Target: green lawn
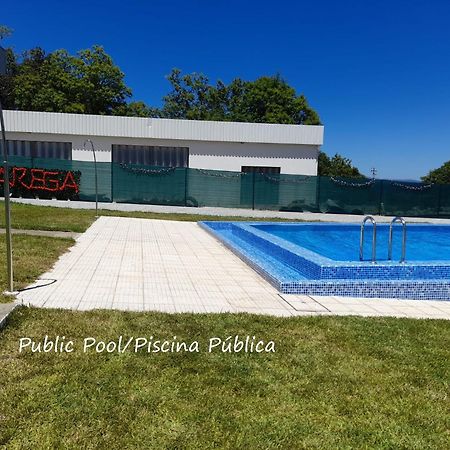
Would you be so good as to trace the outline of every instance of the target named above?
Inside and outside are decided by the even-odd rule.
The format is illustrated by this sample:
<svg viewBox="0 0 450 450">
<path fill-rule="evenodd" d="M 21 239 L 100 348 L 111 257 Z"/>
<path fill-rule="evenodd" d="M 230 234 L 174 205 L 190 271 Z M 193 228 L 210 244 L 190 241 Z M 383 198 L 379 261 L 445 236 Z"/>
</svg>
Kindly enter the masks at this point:
<svg viewBox="0 0 450 450">
<path fill-rule="evenodd" d="M 74 209 L 29 205 L 11 202 L 12 215 L 12 227 L 19 229 L 42 230 L 50 230 L 80 232 L 84 232 L 95 219 L 95 210 Z M 139 218 L 168 220 L 189 221 L 215 220 L 248 221 L 259 221 L 268 219 L 254 218 L 208 216 L 199 214 L 196 208 L 192 208 L 192 214 L 170 214 L 143 212 L 125 212 L 105 210 L 103 209 L 99 210 L 99 215 L 106 216 L 134 217 Z M 0 202 L 0 228 L 5 227 L 4 216 L 4 202 Z M 269 219 L 272 221 L 284 221 L 285 219 L 276 219 Z"/>
<path fill-rule="evenodd" d="M 450 446 L 450 417 L 449 386 L 450 337 L 448 321 L 426 320 L 325 317 L 285 319 L 238 314 L 209 315 L 105 312 L 73 312 L 24 308 L 14 313 L 7 328 L 0 333 L 0 444 L 9 449 L 51 449 L 55 448 L 86 449 L 298 449 L 444 449 Z M 275 341 L 276 354 L 175 353 L 83 354 L 82 339 L 91 336 L 108 341 L 123 336 L 148 337 L 152 335 L 161 339 L 198 340 L 205 350 L 209 337 L 253 334 L 262 339 Z M 18 352 L 18 341 L 22 336 L 41 340 L 46 334 L 52 337 L 63 335 L 75 342 L 75 352 L 68 354 Z"/>
<path fill-rule="evenodd" d="M 38 276 L 51 268 L 61 254 L 65 252 L 75 242 L 71 239 L 41 237 L 21 235 L 13 235 L 13 254 L 15 289 L 20 288 L 35 281 Z M 8 302 L 12 300 L 12 297 L 7 297 L 1 294 L 7 287 L 6 261 L 5 250 L 5 236 L 0 234 L 0 302 Z"/>
<path fill-rule="evenodd" d="M 450 325 L 448 321 L 346 317 L 276 318 L 237 314 L 185 314 L 131 313 L 112 311 L 78 312 L 22 308 L 13 313 L 6 328 L 0 332 L 0 447 L 10 449 L 212 449 L 409 449 L 442 449 L 450 447 Z M 72 240 L 19 235 L 14 235 L 15 278 L 18 287 L 29 283 L 52 266 L 60 254 L 73 244 Z M 117 340 L 120 335 L 164 339 L 199 340 L 201 353 L 100 353 L 82 353 L 83 338 L 91 336 L 104 341 Z M 82 231 L 94 220 L 94 211 L 62 209 L 13 204 L 13 215 L 15 228 L 51 229 Z M 275 341 L 276 353 L 232 354 L 206 351 L 208 338 L 237 335 Z M 19 339 L 26 336 L 41 341 L 46 334 L 53 338 L 58 335 L 75 342 L 75 353 L 18 353 Z M 122 215 L 181 220 L 200 220 L 198 216 L 131 213 Z M 2 263 L 0 288 L 5 290 L 5 267 Z M 4 261 L 4 236 L 0 236 L 0 258 Z M 0 295 L 0 301 L 11 300 Z M 101 211 L 113 215 L 117 212 Z"/>
</svg>

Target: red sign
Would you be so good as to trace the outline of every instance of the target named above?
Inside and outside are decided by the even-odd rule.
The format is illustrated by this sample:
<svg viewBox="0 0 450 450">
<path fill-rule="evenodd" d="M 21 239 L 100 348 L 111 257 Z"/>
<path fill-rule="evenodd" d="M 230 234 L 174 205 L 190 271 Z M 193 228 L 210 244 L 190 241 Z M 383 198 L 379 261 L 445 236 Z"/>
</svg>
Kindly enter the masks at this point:
<svg viewBox="0 0 450 450">
<path fill-rule="evenodd" d="M 78 194 L 79 190 L 79 186 L 72 171 L 56 170 L 50 170 L 30 168 L 20 167 L 12 167 L 10 177 L 10 188 L 25 188 L 26 190 L 35 191 L 34 190 L 51 192 L 72 191 Z M 4 167 L 0 167 L 0 184 L 4 182 Z"/>
</svg>

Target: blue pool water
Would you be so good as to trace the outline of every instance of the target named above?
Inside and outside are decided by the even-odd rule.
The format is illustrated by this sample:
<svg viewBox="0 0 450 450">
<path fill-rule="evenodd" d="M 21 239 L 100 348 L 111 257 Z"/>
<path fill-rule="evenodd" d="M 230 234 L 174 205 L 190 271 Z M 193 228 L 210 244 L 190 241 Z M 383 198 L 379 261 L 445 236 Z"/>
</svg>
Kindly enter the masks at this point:
<svg viewBox="0 0 450 450">
<path fill-rule="evenodd" d="M 407 230 L 406 262 L 400 263 L 402 233 L 400 225 L 394 228 L 393 259 L 387 261 L 388 225 L 377 225 L 377 260 L 375 264 L 371 262 L 372 226 L 367 226 L 363 261 L 359 260 L 360 225 L 354 224 L 340 224 L 248 222 L 199 222 L 200 226 L 220 241 L 279 290 L 284 293 L 315 295 L 340 295 L 344 296 L 450 300 L 450 225 L 421 225 L 409 224 Z"/>
<path fill-rule="evenodd" d="M 325 227 L 321 225 L 298 225 L 294 224 L 272 225 L 252 225 L 259 230 L 305 248 L 309 250 L 336 261 L 359 261 L 360 225 L 338 225 Z M 407 247 L 406 257 L 408 261 L 421 261 L 450 260 L 450 226 L 407 225 Z M 389 225 L 377 225 L 377 261 L 387 261 Z M 393 252 L 392 257 L 393 261 L 398 261 L 401 255 L 402 233 L 402 226 L 395 226 L 393 236 Z M 365 230 L 364 258 L 371 260 L 372 236 L 373 227 L 369 225 Z"/>
</svg>

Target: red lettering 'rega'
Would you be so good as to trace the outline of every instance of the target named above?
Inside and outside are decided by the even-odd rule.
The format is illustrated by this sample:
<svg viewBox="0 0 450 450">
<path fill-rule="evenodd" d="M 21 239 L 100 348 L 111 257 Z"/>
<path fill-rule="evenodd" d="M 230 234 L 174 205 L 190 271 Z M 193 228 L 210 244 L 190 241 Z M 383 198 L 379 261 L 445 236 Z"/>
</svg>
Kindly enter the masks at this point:
<svg viewBox="0 0 450 450">
<path fill-rule="evenodd" d="M 43 176 L 44 180 L 45 189 L 48 191 L 54 192 L 59 190 L 60 188 L 58 176 L 59 172 L 51 171 L 45 171 Z"/>
<path fill-rule="evenodd" d="M 45 190 L 44 170 L 40 169 L 31 169 L 31 176 L 32 176 L 30 185 L 30 189 L 43 189 Z"/>
<path fill-rule="evenodd" d="M 79 188 L 75 180 L 73 173 L 70 171 L 68 171 L 65 178 L 63 183 L 61 187 L 60 186 L 60 190 L 64 190 L 69 188 L 74 189 L 77 194 L 79 192 Z"/>
</svg>

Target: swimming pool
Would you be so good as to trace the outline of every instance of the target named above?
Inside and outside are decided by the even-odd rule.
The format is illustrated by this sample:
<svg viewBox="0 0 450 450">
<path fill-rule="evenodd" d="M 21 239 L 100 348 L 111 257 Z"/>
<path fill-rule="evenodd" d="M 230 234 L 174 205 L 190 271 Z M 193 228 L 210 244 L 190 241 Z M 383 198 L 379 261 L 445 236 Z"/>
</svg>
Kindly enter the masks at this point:
<svg viewBox="0 0 450 450">
<path fill-rule="evenodd" d="M 323 226 L 324 224 L 297 225 L 293 224 L 255 224 L 253 227 L 264 232 L 305 248 L 333 260 L 340 261 L 359 261 L 360 225 L 339 224 Z M 450 260 L 450 226 L 411 224 L 407 226 L 407 260 L 416 261 Z M 389 232 L 389 225 L 378 224 L 377 229 L 377 261 L 387 261 Z M 394 229 L 392 260 L 396 261 L 400 260 L 402 239 L 401 232 L 401 227 L 397 225 Z M 371 254 L 371 226 L 367 226 L 364 253 L 368 258 Z"/>
<path fill-rule="evenodd" d="M 222 242 L 283 293 L 397 298 L 450 300 L 450 225 L 407 224 L 406 262 L 400 263 L 401 247 L 401 226 L 394 227 L 392 260 L 388 260 L 388 237 L 389 225 L 377 224 L 377 260 L 375 264 L 371 262 L 371 226 L 367 226 L 363 262 L 359 258 L 360 225 L 355 224 L 281 223 L 258 222 L 200 222 L 202 227 Z"/>
</svg>

